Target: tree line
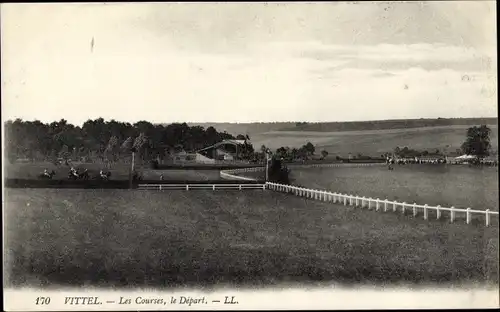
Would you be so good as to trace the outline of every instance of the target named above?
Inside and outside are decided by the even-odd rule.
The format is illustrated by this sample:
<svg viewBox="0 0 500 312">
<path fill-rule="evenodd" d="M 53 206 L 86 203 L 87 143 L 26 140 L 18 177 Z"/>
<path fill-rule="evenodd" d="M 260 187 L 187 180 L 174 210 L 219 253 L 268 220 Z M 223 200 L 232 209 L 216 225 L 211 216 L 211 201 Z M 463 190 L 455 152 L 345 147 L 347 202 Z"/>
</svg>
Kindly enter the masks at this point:
<svg viewBox="0 0 500 312">
<path fill-rule="evenodd" d="M 80 127 L 69 123 L 64 119 L 50 123 L 43 123 L 37 120 L 33 121 L 24 121 L 20 119 L 5 121 L 5 155 L 11 162 L 19 158 L 26 158 L 32 160 L 43 160 L 60 158 L 67 159 L 85 158 L 92 160 L 107 160 L 116 161 L 125 155 L 129 156 L 132 148 L 136 150 L 140 159 L 147 160 L 161 158 L 169 154 L 182 151 L 195 151 L 227 139 L 234 139 L 249 140 L 248 135 L 239 134 L 235 136 L 226 132 L 219 132 L 213 127 L 189 126 L 185 123 L 174 123 L 167 125 L 156 125 L 146 121 L 140 121 L 132 124 L 113 120 L 105 121 L 102 117 L 94 120 L 88 120 Z M 253 152 L 252 144 L 246 144 L 242 154 L 246 157 Z"/>
</svg>

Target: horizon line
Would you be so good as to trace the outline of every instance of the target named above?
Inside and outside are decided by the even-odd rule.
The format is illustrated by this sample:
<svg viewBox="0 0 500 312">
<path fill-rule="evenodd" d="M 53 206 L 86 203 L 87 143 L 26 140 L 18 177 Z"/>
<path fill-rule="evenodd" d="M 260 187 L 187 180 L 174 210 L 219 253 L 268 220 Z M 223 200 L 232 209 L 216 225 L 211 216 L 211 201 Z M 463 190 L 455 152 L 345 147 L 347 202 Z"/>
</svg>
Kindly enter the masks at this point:
<svg viewBox="0 0 500 312">
<path fill-rule="evenodd" d="M 288 123 L 326 124 L 327 123 L 355 123 L 360 122 L 403 121 L 430 120 L 448 120 L 481 119 L 498 119 L 498 116 L 478 116 L 476 117 L 431 117 L 409 118 L 378 119 L 356 120 L 332 121 L 310 121 L 306 120 L 296 121 L 291 120 L 287 121 L 246 121 L 242 122 L 234 121 L 175 121 L 153 122 L 145 119 L 141 119 L 136 121 L 121 121 L 113 118 L 107 119 L 103 117 L 99 117 L 89 118 L 85 121 L 80 124 L 82 125 L 89 120 L 93 121 L 101 118 L 106 122 L 113 121 L 121 123 L 127 123 L 134 124 L 140 122 L 148 122 L 154 125 L 176 124 L 180 124 L 184 123 L 189 124 L 265 124 Z M 14 121 L 18 119 L 22 120 L 24 122 L 33 122 L 38 121 L 45 124 L 49 124 L 53 122 L 58 122 L 65 119 L 69 124 L 76 125 L 80 123 L 69 122 L 67 118 L 61 117 L 60 119 L 47 122 L 44 122 L 38 119 L 25 119 L 17 117 L 18 118 L 9 118 L 4 120 L 3 122 Z"/>
</svg>

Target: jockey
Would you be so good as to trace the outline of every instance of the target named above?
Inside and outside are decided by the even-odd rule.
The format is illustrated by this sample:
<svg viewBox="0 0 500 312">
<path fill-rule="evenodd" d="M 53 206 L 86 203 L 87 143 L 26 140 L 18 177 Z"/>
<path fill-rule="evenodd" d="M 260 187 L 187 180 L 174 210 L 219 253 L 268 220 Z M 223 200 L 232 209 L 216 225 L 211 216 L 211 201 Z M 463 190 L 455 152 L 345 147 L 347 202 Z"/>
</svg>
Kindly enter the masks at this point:
<svg viewBox="0 0 500 312">
<path fill-rule="evenodd" d="M 50 175 L 47 169 L 44 169 L 43 175 L 44 174 L 46 176 L 50 176 Z"/>
<path fill-rule="evenodd" d="M 100 172 L 99 172 L 101 177 L 103 178 L 107 178 L 107 176 L 101 168 Z"/>
<path fill-rule="evenodd" d="M 77 176 L 77 172 L 75 168 L 73 166 L 72 168 L 71 166 L 70 171 L 73 175 Z"/>
</svg>

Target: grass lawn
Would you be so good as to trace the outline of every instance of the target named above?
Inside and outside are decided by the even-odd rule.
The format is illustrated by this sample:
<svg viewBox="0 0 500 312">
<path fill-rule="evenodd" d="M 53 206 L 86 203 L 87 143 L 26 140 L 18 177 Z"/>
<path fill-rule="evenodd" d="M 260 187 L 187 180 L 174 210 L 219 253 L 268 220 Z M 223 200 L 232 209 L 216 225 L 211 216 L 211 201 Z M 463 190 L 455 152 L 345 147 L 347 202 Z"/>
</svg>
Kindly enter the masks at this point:
<svg viewBox="0 0 500 312">
<path fill-rule="evenodd" d="M 444 207 L 469 208 L 483 210 L 489 209 L 498 212 L 499 201 L 498 180 L 498 167 L 471 168 L 467 166 L 417 165 L 396 166 L 392 172 L 384 166 L 325 168 L 295 168 L 292 172 L 294 180 L 293 184 L 315 189 L 327 190 L 361 196 L 384 199 L 395 200 L 402 202 L 433 205 L 440 205 Z"/>
<path fill-rule="evenodd" d="M 137 170 L 142 173 L 144 180 L 150 180 L 160 179 L 160 175 L 163 174 L 165 180 L 191 180 L 195 181 L 210 180 L 220 180 L 220 170 L 186 170 L 182 169 L 176 170 L 155 170 L 151 169 L 146 166 L 138 166 Z M 64 165 L 58 166 L 48 162 L 41 163 L 18 163 L 10 164 L 5 167 L 5 176 L 8 178 L 16 178 L 37 179 L 44 169 L 53 170 L 56 172 L 54 179 L 65 179 L 67 178 L 70 167 Z M 111 179 L 116 180 L 125 180 L 129 178 L 129 164 L 114 164 L 109 170 L 111 173 Z M 106 168 L 100 164 L 91 163 L 85 164 L 74 165 L 78 169 L 88 169 L 90 176 L 98 176 L 100 170 Z"/>
<path fill-rule="evenodd" d="M 483 226 L 430 222 L 399 214 L 375 212 L 304 199 L 270 191 L 163 191 L 26 189 L 5 189 L 5 232 L 6 286 L 81 286 L 85 285 L 142 287 L 211 286 L 222 284 L 239 286 L 334 282 L 347 284 L 362 283 L 414 283 L 425 285 L 441 283 L 460 284 L 471 282 L 498 284 L 498 226 L 487 228 Z"/>
</svg>

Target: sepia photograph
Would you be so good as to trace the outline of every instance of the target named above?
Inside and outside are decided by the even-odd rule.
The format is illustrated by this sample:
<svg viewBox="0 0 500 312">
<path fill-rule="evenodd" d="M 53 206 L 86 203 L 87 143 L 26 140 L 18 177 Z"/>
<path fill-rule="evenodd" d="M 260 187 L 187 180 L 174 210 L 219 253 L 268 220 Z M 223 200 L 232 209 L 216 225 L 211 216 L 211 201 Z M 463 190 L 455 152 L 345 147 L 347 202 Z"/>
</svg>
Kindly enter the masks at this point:
<svg viewBox="0 0 500 312">
<path fill-rule="evenodd" d="M 2 180 L 4 311 L 94 310 L 264 309 L 499 308 L 499 207 L 496 1 L 341 1 L 311 2 L 5 3 L 1 5 Z"/>
</svg>

